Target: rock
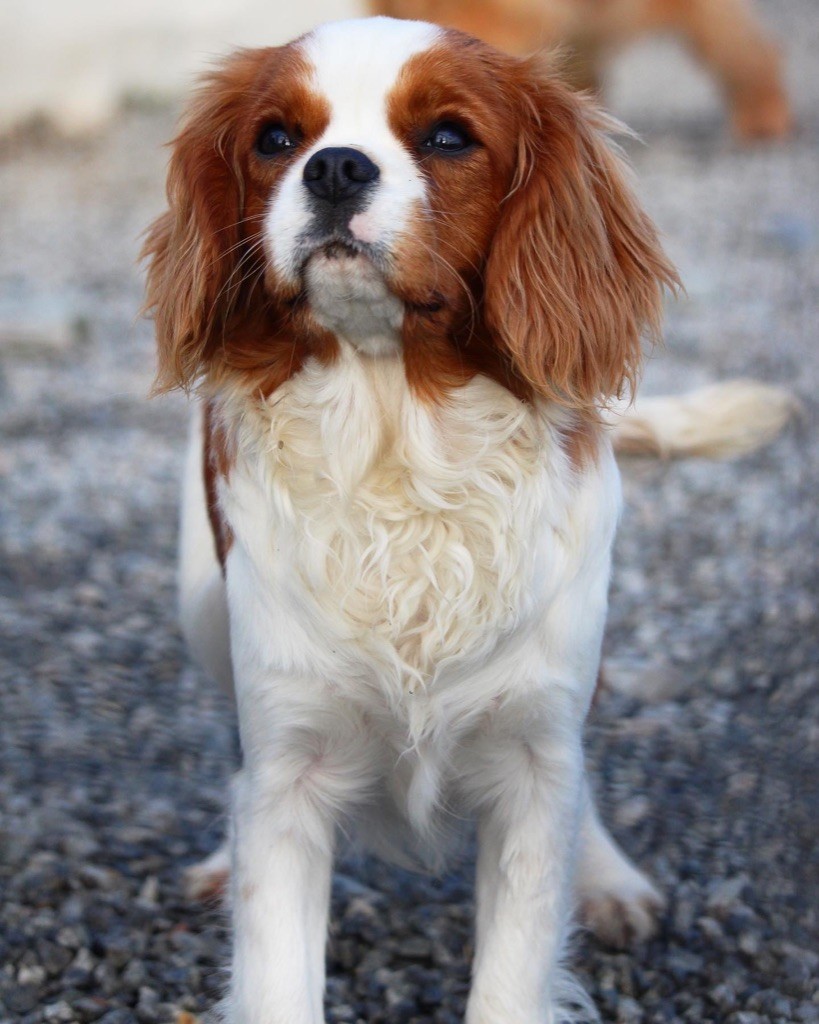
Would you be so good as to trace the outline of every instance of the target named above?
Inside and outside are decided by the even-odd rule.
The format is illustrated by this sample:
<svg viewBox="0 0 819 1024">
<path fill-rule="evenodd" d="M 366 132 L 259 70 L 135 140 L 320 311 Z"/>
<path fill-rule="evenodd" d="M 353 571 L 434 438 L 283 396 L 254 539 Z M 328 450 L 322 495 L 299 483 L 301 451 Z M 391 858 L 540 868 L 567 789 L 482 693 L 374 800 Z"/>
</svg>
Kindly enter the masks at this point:
<svg viewBox="0 0 819 1024">
<path fill-rule="evenodd" d="M 40 1003 L 40 987 L 30 984 L 22 985 L 3 985 L 0 989 L 0 998 L 8 1011 L 13 1014 L 22 1015 L 32 1010 Z"/>
<path fill-rule="evenodd" d="M 66 1024 L 74 1020 L 75 1015 L 71 1006 L 65 1001 L 48 1004 L 42 1008 L 43 1018 L 49 1024 Z"/>
<path fill-rule="evenodd" d="M 724 914 L 738 902 L 741 894 L 748 884 L 748 878 L 743 873 L 735 877 L 716 880 L 710 884 L 706 901 L 706 905 L 710 911 L 718 915 Z"/>
</svg>

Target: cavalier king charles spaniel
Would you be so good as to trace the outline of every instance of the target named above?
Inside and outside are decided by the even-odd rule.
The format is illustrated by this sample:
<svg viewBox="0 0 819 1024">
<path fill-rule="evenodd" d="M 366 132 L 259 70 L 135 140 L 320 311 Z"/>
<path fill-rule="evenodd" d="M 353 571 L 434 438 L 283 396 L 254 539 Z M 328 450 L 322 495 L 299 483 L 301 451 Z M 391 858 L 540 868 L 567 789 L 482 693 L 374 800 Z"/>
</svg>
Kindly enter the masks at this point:
<svg viewBox="0 0 819 1024">
<path fill-rule="evenodd" d="M 200 399 L 192 433 L 182 523 L 182 618 L 187 638 L 202 664 L 235 691 L 244 761 L 232 794 L 231 893 L 235 943 L 226 1018 L 232 1024 L 320 1024 L 329 896 L 336 832 L 356 828 L 382 853 L 435 864 L 457 824 L 474 816 L 478 831 L 476 941 L 467 1024 L 546 1024 L 562 1013 L 561 957 L 575 902 L 598 933 L 614 938 L 649 934 L 662 899 L 603 829 L 584 780 L 583 725 L 596 687 L 620 488 L 606 408 L 633 385 L 641 365 L 641 336 L 657 334 L 664 290 L 678 281 L 606 135 L 612 124 L 538 60 L 513 58 L 462 34 L 423 23 L 374 18 L 326 25 L 285 47 L 238 51 L 207 76 L 173 144 L 166 211 L 147 234 L 148 296 L 159 338 L 158 390 L 195 387 Z"/>
</svg>

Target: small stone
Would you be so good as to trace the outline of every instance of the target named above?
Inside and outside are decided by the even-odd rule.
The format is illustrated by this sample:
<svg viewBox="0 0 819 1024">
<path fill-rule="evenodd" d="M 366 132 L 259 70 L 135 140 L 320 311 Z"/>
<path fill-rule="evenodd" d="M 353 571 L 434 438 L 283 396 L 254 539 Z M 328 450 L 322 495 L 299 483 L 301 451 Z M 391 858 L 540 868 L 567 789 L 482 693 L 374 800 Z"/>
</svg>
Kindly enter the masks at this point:
<svg viewBox="0 0 819 1024">
<path fill-rule="evenodd" d="M 98 1020 L 106 1010 L 107 1005 L 105 1001 L 99 998 L 91 997 L 84 997 L 73 1002 L 73 1009 L 80 1021 L 85 1022 L 90 1022 Z"/>
<path fill-rule="evenodd" d="M 99 1024 L 138 1024 L 136 1017 L 131 1011 L 122 1008 L 118 1008 L 109 1011 L 99 1019 Z"/>
<path fill-rule="evenodd" d="M 17 981 L 21 986 L 29 985 L 40 986 L 45 982 L 47 975 L 45 969 L 38 963 L 33 965 L 25 965 L 20 968 L 17 973 Z"/>
<path fill-rule="evenodd" d="M 34 985 L 5 986 L 0 992 L 0 998 L 8 1011 L 14 1014 L 22 1014 L 27 1013 L 34 1009 L 40 1001 L 40 988 Z"/>
<path fill-rule="evenodd" d="M 412 936 L 397 943 L 395 947 L 397 954 L 408 959 L 423 960 L 429 960 L 432 954 L 431 945 L 428 939 L 418 936 Z"/>
<path fill-rule="evenodd" d="M 137 899 L 141 902 L 151 905 L 157 904 L 159 893 L 159 879 L 155 876 L 149 876 L 144 882 L 140 889 Z"/>
<path fill-rule="evenodd" d="M 682 983 L 694 975 L 699 974 L 702 970 L 704 963 L 703 957 L 688 950 L 672 949 L 667 956 L 667 967 L 676 981 Z"/>
<path fill-rule="evenodd" d="M 83 864 L 78 872 L 78 877 L 83 884 L 90 888 L 95 888 L 106 891 L 110 891 L 116 888 L 121 879 L 118 873 L 108 868 L 98 866 L 90 863 Z"/>
<path fill-rule="evenodd" d="M 644 1011 L 638 1002 L 634 999 L 625 995 L 619 999 L 617 1003 L 617 1021 L 626 1024 L 639 1024 L 644 1018 Z"/>
<path fill-rule="evenodd" d="M 819 952 L 799 946 L 791 942 L 782 942 L 781 947 L 782 953 L 788 958 L 796 960 L 804 964 L 809 971 L 819 971 Z"/>
<path fill-rule="evenodd" d="M 703 935 L 711 942 L 718 945 L 724 938 L 724 932 L 722 927 L 718 921 L 710 917 L 704 916 L 696 920 L 696 923 Z"/>
<path fill-rule="evenodd" d="M 713 882 L 709 887 L 706 903 L 709 910 L 722 914 L 738 902 L 740 895 L 748 883 L 747 875 L 741 874 L 732 878 L 722 879 Z"/>
<path fill-rule="evenodd" d="M 348 1021 L 351 1024 L 356 1021 L 358 1016 L 357 1012 L 352 1006 L 345 1004 L 339 1004 L 328 1009 L 328 1021 L 332 1024 L 347 1024 Z"/>
<path fill-rule="evenodd" d="M 67 926 L 60 929 L 56 937 L 57 944 L 73 950 L 79 949 L 84 944 L 84 938 L 76 927 L 71 926 Z"/>
<path fill-rule="evenodd" d="M 651 802 L 647 797 L 640 795 L 631 798 L 619 804 L 615 811 L 615 819 L 618 825 L 626 829 L 634 827 L 649 817 L 651 813 L 652 806 Z"/>
<path fill-rule="evenodd" d="M 121 976 L 122 981 L 124 986 L 131 989 L 137 989 L 143 984 L 146 979 L 146 970 L 144 964 L 139 960 L 133 960 L 126 967 Z"/>
<path fill-rule="evenodd" d="M 44 1020 L 52 1024 L 66 1024 L 74 1019 L 74 1012 L 65 1000 L 44 1006 L 42 1011 Z"/>
<path fill-rule="evenodd" d="M 736 992 L 730 984 L 726 983 L 722 983 L 709 991 L 708 995 L 711 1001 L 724 1012 L 731 1010 L 736 1006 Z"/>
<path fill-rule="evenodd" d="M 745 932 L 739 936 L 738 945 L 741 951 L 747 955 L 752 957 L 757 955 L 761 948 L 761 940 L 759 935 L 754 932 Z"/>
<path fill-rule="evenodd" d="M 72 951 L 58 944 L 41 938 L 36 945 L 36 949 L 39 960 L 49 975 L 54 976 L 62 974 L 73 960 Z"/>
</svg>

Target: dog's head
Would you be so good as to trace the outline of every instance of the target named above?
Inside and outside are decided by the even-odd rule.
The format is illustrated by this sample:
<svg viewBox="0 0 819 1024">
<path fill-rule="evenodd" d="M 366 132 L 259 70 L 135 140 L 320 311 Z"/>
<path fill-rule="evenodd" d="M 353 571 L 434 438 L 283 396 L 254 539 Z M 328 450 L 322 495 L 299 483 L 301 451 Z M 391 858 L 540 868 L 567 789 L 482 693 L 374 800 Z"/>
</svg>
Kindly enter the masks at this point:
<svg viewBox="0 0 819 1024">
<path fill-rule="evenodd" d="M 422 23 L 378 18 L 327 25 L 282 48 L 239 51 L 208 76 L 191 106 L 173 146 L 168 185 L 169 210 L 152 226 L 144 250 L 150 261 L 147 298 L 157 320 L 160 388 L 232 380 L 267 394 L 310 359 L 335 359 L 341 338 L 373 358 L 401 349 L 410 383 L 422 398 L 434 398 L 482 371 L 524 397 L 543 395 L 588 411 L 632 380 L 639 366 L 642 334 L 657 332 L 663 286 L 677 279 L 627 184 L 622 163 L 605 141 L 606 120 L 538 61 L 513 58 L 471 38 Z"/>
</svg>

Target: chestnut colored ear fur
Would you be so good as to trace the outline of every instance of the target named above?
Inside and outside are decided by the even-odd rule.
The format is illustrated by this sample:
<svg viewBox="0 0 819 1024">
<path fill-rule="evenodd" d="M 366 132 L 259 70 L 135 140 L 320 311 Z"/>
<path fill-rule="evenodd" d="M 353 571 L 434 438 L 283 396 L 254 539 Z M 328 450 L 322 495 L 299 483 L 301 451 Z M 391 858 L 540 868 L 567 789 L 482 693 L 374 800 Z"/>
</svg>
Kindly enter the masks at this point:
<svg viewBox="0 0 819 1024">
<path fill-rule="evenodd" d="M 272 50 L 247 50 L 234 55 L 206 76 L 172 145 L 167 188 L 168 210 L 149 227 L 141 255 L 148 262 L 146 309 L 154 314 L 158 346 L 158 370 L 154 390 L 159 392 L 178 387 L 187 388 L 195 382 L 208 355 L 220 344 L 231 314 L 246 297 L 252 275 L 234 273 L 248 253 L 243 251 L 241 225 L 243 214 L 243 172 L 233 137 L 260 67 Z"/>
<path fill-rule="evenodd" d="M 653 224 L 640 208 L 627 183 L 623 164 L 603 135 L 613 124 L 586 99 L 572 92 L 553 74 L 545 74 L 537 58 L 520 63 L 526 80 L 521 88 L 524 107 L 515 184 L 502 207 L 486 270 L 484 298 L 486 322 L 501 348 L 509 354 L 518 373 L 541 395 L 586 411 L 634 386 L 641 364 L 641 338 L 646 333 L 653 341 L 659 334 L 663 286 L 678 287 L 677 273 L 661 249 Z"/>
</svg>

